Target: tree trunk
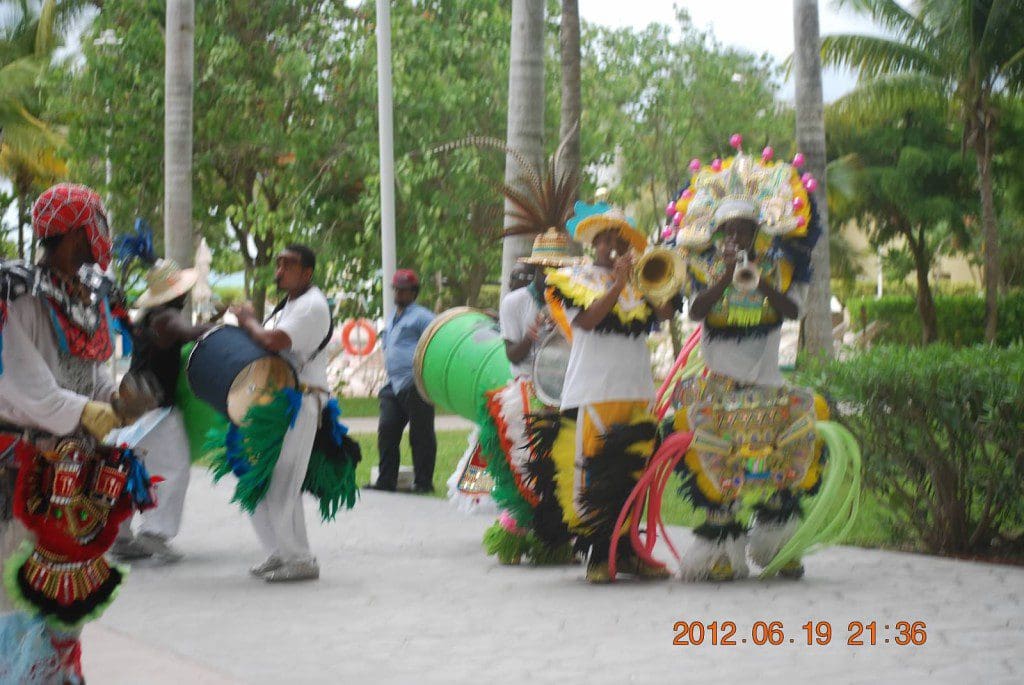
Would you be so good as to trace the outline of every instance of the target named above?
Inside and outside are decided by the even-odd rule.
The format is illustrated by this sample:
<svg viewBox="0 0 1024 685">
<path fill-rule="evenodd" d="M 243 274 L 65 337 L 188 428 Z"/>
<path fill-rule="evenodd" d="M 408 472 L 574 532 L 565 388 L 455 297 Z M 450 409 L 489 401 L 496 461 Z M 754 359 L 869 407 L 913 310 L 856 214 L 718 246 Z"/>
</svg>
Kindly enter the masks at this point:
<svg viewBox="0 0 1024 685">
<path fill-rule="evenodd" d="M 931 264 L 930 256 L 923 241 L 908 241 L 914 257 L 917 285 L 916 302 L 922 325 L 922 345 L 928 345 L 938 340 L 937 315 L 932 290 L 930 286 L 929 275 Z"/>
<path fill-rule="evenodd" d="M 164 182 L 164 248 L 166 257 L 172 259 L 181 267 L 191 266 L 193 260 L 192 215 L 192 136 L 194 49 L 194 0 L 168 0 L 166 12 L 165 77 Z"/>
<path fill-rule="evenodd" d="M 268 285 L 263 278 L 256 276 L 253 281 L 253 289 L 252 287 L 253 296 L 252 303 L 256 318 L 262 322 L 266 311 L 266 302 L 268 290 Z"/>
<path fill-rule="evenodd" d="M 17 239 L 18 259 L 25 260 L 25 239 L 24 232 L 26 224 L 25 220 L 29 213 L 26 206 L 27 194 L 18 190 L 17 209 L 18 235 Z"/>
<path fill-rule="evenodd" d="M 990 131 L 983 122 L 979 129 L 976 145 L 976 154 L 981 200 L 981 217 L 983 236 L 984 279 L 985 297 L 985 340 L 991 344 L 996 342 L 998 324 L 998 296 L 1001 279 L 1000 254 L 997 223 L 994 202 L 991 170 Z"/>
<path fill-rule="evenodd" d="M 822 93 L 820 49 L 820 37 L 817 0 L 794 0 L 794 59 L 797 147 L 805 155 L 808 171 L 818 180 L 818 187 L 815 196 L 822 232 L 812 254 L 813 273 L 806 304 L 802 340 L 802 349 L 815 356 L 830 358 L 834 357 L 830 303 L 831 299 L 826 180 L 826 156 Z"/>
<path fill-rule="evenodd" d="M 579 5 L 578 0 L 563 0 L 560 33 L 561 71 L 561 108 L 559 144 L 567 140 L 561 160 L 559 174 L 564 175 L 573 171 L 579 173 L 581 169 L 580 134 L 581 110 L 581 61 Z"/>
<path fill-rule="evenodd" d="M 512 0 L 512 10 L 507 127 L 507 145 L 519 152 L 539 169 L 543 160 L 544 80 L 544 0 Z M 529 254 L 532 246 L 532 235 L 510 237 L 503 239 L 501 288 L 502 298 L 507 292 L 510 273 L 518 258 Z M 523 172 L 510 154 L 506 157 L 505 182 L 516 186 L 516 178 Z M 512 208 L 506 199 L 505 208 L 505 227 L 512 223 L 507 214 Z"/>
</svg>

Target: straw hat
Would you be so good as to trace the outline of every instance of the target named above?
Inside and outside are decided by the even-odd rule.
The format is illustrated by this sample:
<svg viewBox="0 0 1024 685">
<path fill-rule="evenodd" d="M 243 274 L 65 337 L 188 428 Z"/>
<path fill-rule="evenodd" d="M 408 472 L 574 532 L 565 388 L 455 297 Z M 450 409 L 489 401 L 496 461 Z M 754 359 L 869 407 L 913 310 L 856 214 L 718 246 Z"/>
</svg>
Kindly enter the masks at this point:
<svg viewBox="0 0 1024 685">
<path fill-rule="evenodd" d="M 196 284 L 198 277 L 196 270 L 191 268 L 181 269 L 171 260 L 157 260 L 156 264 L 148 271 L 145 277 L 148 288 L 136 301 L 136 306 L 143 309 L 149 308 L 172 301 L 185 294 Z"/>
<path fill-rule="evenodd" d="M 611 208 L 606 211 L 588 216 L 580 221 L 576 227 L 575 238 L 585 245 L 591 245 L 594 239 L 601 233 L 607 230 L 617 230 L 622 238 L 626 240 L 637 253 L 645 252 L 648 242 L 646 236 L 631 224 L 622 210 L 617 208 Z"/>
<path fill-rule="evenodd" d="M 519 262 L 534 265 L 553 267 L 559 267 L 568 266 L 579 262 L 579 258 L 573 255 L 571 250 L 572 242 L 567 233 L 551 226 L 546 232 L 540 234 L 535 238 L 530 256 L 519 258 Z"/>
</svg>

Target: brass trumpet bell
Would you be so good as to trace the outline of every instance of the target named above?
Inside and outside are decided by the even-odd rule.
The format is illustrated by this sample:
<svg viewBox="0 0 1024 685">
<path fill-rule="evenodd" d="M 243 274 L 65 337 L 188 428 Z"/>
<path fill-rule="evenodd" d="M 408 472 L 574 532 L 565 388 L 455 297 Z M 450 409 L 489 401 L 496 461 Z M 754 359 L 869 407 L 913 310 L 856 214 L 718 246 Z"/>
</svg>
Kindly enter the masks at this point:
<svg viewBox="0 0 1024 685">
<path fill-rule="evenodd" d="M 683 285 L 685 277 L 685 263 L 682 257 L 677 251 L 662 247 L 656 247 L 649 250 L 642 255 L 635 266 L 633 277 L 635 285 L 652 304 L 660 307 L 677 294 Z"/>
</svg>

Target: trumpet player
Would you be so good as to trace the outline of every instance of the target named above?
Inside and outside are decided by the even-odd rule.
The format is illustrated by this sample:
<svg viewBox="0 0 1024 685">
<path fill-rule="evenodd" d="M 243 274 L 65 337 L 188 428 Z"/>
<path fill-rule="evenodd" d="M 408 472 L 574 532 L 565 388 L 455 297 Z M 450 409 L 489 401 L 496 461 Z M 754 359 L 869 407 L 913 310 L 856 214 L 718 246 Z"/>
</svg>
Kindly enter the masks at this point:
<svg viewBox="0 0 1024 685">
<path fill-rule="evenodd" d="M 742 324 L 742 309 L 755 309 L 759 313 L 766 304 L 774 310 L 778 318 L 793 320 L 799 317 L 807 289 L 807 283 L 795 284 L 784 294 L 773 285 L 770 279 L 762 278 L 754 245 L 758 227 L 757 220 L 758 208 L 752 201 L 734 200 L 723 205 L 715 219 L 722 236 L 721 273 L 708 287 L 698 292 L 692 299 L 689 315 L 692 320 L 701 322 L 728 296 L 730 309 L 739 308 L 741 312 L 732 312 L 733 324 Z M 777 326 L 763 335 L 749 336 L 744 338 L 716 336 L 712 328 L 704 327 L 701 344 L 706 364 L 710 371 L 724 374 L 742 382 L 781 387 L 783 380 L 778 368 L 780 330 Z"/>
<path fill-rule="evenodd" d="M 809 392 L 786 387 L 778 365 L 782 320 L 800 318 L 808 288 L 809 265 L 799 260 L 808 258 L 817 233 L 761 235 L 761 207 L 753 197 L 724 197 L 711 215 L 709 241 L 688 260 L 693 290 L 688 316 L 702 324 L 701 351 L 709 374 L 693 381 L 676 402 L 675 430 L 695 430 L 694 446 L 682 464 L 691 502 L 707 511 L 706 522 L 695 529 L 695 541 L 683 559 L 682 575 L 685 580 L 728 581 L 748 575 L 747 556 L 766 567 L 800 524 L 800 496 L 815 487 L 820 470 L 812 432 L 805 431 L 798 436 L 794 426 L 809 425 L 803 417 L 816 413 L 816 401 Z M 761 483 L 772 483 L 762 502 L 755 507 L 753 527 L 748 530 L 739 517 L 744 494 Z M 793 579 L 803 576 L 803 564 L 797 559 L 787 563 L 779 574 Z M 704 225 L 699 209 L 694 225 Z"/>
<path fill-rule="evenodd" d="M 575 217 L 568 223 L 577 240 L 593 249 L 594 263 L 561 269 L 548 275 L 546 297 L 554 319 L 572 344 L 562 395 L 561 414 L 554 425 L 534 425 L 536 444 L 546 445 L 554 465 L 553 482 L 567 527 L 577 538 L 577 549 L 589 555 L 586 577 L 592 583 L 609 582 L 609 545 L 617 516 L 654 448 L 655 424 L 649 408 L 655 392 L 646 337 L 654 324 L 672 314 L 672 305 L 653 306 L 633 284 L 634 255 L 644 252 L 647 238 L 630 223 L 622 211 L 601 203 L 592 206 L 577 202 Z M 664 578 L 669 575 L 665 567 L 644 564 L 627 548 L 617 563 L 622 572 L 647 578 Z"/>
</svg>

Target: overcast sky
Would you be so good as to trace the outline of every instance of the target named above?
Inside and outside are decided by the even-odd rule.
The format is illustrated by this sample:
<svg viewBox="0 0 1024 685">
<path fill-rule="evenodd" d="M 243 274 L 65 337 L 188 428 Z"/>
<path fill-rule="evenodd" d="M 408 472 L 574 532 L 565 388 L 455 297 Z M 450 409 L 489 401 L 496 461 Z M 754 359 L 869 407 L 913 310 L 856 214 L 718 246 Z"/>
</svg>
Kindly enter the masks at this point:
<svg viewBox="0 0 1024 685">
<path fill-rule="evenodd" d="M 579 0 L 581 18 L 587 21 L 614 27 L 642 27 L 655 22 L 674 24 L 674 5 L 681 6 L 688 11 L 695 26 L 712 32 L 721 43 L 760 54 L 768 53 L 780 62 L 793 53 L 793 0 L 625 0 Z M 822 35 L 841 33 L 881 33 L 868 18 L 857 15 L 848 10 L 836 9 L 834 0 L 819 0 L 820 31 Z M 850 73 L 829 70 L 823 74 L 823 96 L 826 101 L 832 101 L 852 88 L 856 78 Z M 781 97 L 792 100 L 793 95 L 792 83 L 785 83 Z"/>
</svg>

